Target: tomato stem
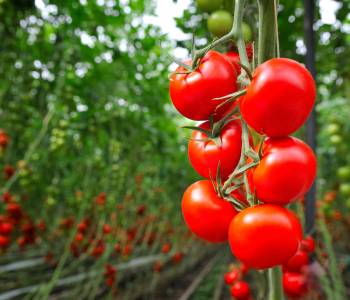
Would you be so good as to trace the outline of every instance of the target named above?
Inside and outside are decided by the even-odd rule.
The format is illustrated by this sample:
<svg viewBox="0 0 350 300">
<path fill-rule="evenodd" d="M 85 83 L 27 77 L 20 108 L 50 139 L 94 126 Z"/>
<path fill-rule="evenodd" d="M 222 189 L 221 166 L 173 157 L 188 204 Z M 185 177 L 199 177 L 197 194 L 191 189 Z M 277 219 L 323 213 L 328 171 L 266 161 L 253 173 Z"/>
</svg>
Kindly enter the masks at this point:
<svg viewBox="0 0 350 300">
<path fill-rule="evenodd" d="M 282 272 L 281 267 L 276 267 L 268 270 L 269 286 L 269 291 L 268 300 L 282 300 L 284 299 L 282 285 Z"/>
</svg>

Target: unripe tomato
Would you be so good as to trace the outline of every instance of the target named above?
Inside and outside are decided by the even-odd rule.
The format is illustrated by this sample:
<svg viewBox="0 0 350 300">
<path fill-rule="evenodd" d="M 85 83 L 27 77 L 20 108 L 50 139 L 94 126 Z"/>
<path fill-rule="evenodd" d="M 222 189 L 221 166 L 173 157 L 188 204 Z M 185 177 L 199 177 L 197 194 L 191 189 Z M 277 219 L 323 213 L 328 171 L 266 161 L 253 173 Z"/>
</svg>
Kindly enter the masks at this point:
<svg viewBox="0 0 350 300">
<path fill-rule="evenodd" d="M 331 135 L 329 141 L 330 139 L 330 143 L 334 145 L 339 145 L 343 143 L 343 139 L 341 135 L 337 134 L 333 134 L 335 135 Z"/>
<path fill-rule="evenodd" d="M 248 283 L 244 281 L 237 281 L 231 288 L 231 296 L 239 300 L 246 300 L 250 295 L 250 288 Z"/>
<path fill-rule="evenodd" d="M 315 241 L 312 236 L 308 236 L 304 238 L 301 243 L 301 249 L 310 253 L 313 253 L 315 250 Z"/>
<path fill-rule="evenodd" d="M 225 273 L 224 278 L 225 283 L 228 285 L 232 285 L 240 276 L 240 274 L 238 270 L 232 270 L 232 271 Z"/>
<path fill-rule="evenodd" d="M 207 24 L 209 32 L 213 34 L 214 36 L 219 37 L 223 36 L 228 33 L 229 33 L 232 28 L 233 23 L 233 19 L 232 14 L 227 11 L 223 10 L 219 10 L 214 12 L 213 12 L 208 19 Z"/>
<path fill-rule="evenodd" d="M 247 23 L 243 22 L 242 23 L 242 32 L 243 38 L 245 42 L 248 42 L 252 40 L 252 36 L 253 36 L 251 28 Z"/>
<path fill-rule="evenodd" d="M 350 178 L 350 167 L 348 166 L 341 166 L 343 167 L 339 167 L 337 171 L 337 175 L 339 179 L 344 180 L 349 180 Z"/>
<path fill-rule="evenodd" d="M 301 127 L 312 110 L 315 101 L 316 93 L 315 82 L 311 75 L 305 67 L 296 61 L 284 58 L 275 58 L 267 61 L 259 66 L 255 71 L 253 75 L 253 79 L 247 89 L 247 93 L 240 103 L 242 116 L 251 127 L 260 134 L 264 134 L 272 137 L 289 135 Z"/>
<path fill-rule="evenodd" d="M 295 255 L 288 260 L 287 263 L 283 265 L 284 270 L 292 272 L 301 272 L 303 268 L 304 267 L 308 265 L 309 261 L 309 257 L 307 252 L 302 250 L 298 250 Z"/>
<path fill-rule="evenodd" d="M 307 192 L 311 186 L 316 176 L 316 169 L 317 167 L 316 158 L 310 147 L 299 139 L 292 137 L 283 137 L 279 138 L 270 138 L 266 139 L 263 145 L 263 154 L 259 165 L 249 173 L 249 178 L 252 185 L 252 189 L 256 191 L 257 198 L 264 203 L 269 203 L 281 205 L 285 205 L 297 199 Z"/>
<path fill-rule="evenodd" d="M 223 0 L 196 0 L 197 8 L 205 12 L 212 12 L 219 9 L 222 5 Z"/>
<path fill-rule="evenodd" d="M 291 297 L 300 297 L 306 294 L 307 292 L 307 283 L 306 279 L 304 275 L 299 273 L 293 273 L 287 272 L 283 274 L 283 286 L 285 294 Z"/>
<path fill-rule="evenodd" d="M 202 180 L 196 182 L 187 188 L 182 199 L 182 210 L 185 221 L 190 230 L 199 237 L 207 241 L 215 243 L 218 242 L 223 242 L 227 241 L 228 235 L 228 229 L 231 221 L 237 213 L 232 204 L 221 198 L 216 194 L 211 181 L 207 180 Z"/>
<path fill-rule="evenodd" d="M 300 222 L 294 213 L 278 205 L 266 204 L 246 208 L 235 216 L 230 225 L 229 230 L 229 243 L 233 254 L 239 260 L 249 267 L 257 269 L 265 269 L 286 263 L 296 252 L 299 246 L 302 236 L 302 230 Z"/>
<path fill-rule="evenodd" d="M 337 123 L 332 123 L 328 124 L 326 128 L 326 132 L 330 135 L 336 134 L 340 132 L 341 128 L 339 124 Z"/>
<path fill-rule="evenodd" d="M 344 196 L 350 196 L 350 184 L 348 183 L 342 183 L 341 185 L 340 183 L 339 190 L 340 194 Z"/>
<path fill-rule="evenodd" d="M 203 132 L 197 131 L 193 131 L 191 138 L 188 144 L 188 154 L 189 160 L 194 169 L 202 176 L 208 179 L 216 177 L 219 161 L 220 163 L 220 170 L 221 178 L 225 179 L 230 175 L 237 165 L 239 161 L 241 152 L 241 144 L 242 146 L 241 137 L 242 133 L 240 121 L 238 120 L 232 120 L 222 128 L 221 132 L 218 138 L 221 141 L 208 140 L 208 136 Z M 199 126 L 206 130 L 210 130 L 210 122 L 205 122 Z"/>
<path fill-rule="evenodd" d="M 222 97 L 237 91 L 237 76 L 231 64 L 224 55 L 214 51 L 209 51 L 203 58 L 196 70 L 187 74 L 173 74 L 170 79 L 170 93 L 171 99 L 176 109 L 184 116 L 193 120 L 208 120 L 211 115 L 216 115 L 226 111 L 226 110 L 233 105 L 229 104 L 217 110 L 214 109 L 227 99 L 219 100 L 212 99 Z M 183 67 L 179 67 L 175 72 L 187 72 Z"/>
</svg>

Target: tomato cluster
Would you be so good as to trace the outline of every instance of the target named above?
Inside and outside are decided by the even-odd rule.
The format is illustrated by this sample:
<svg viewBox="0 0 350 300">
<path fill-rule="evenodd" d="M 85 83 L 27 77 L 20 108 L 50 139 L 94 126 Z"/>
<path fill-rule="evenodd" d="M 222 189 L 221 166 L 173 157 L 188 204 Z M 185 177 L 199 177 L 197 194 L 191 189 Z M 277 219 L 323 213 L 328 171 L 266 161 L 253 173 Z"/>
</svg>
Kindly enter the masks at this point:
<svg viewBox="0 0 350 300">
<path fill-rule="evenodd" d="M 299 220 L 295 214 L 283 206 L 302 198 L 309 189 L 315 180 L 317 164 L 315 155 L 310 147 L 302 141 L 290 135 L 301 127 L 312 110 L 315 101 L 316 91 L 314 80 L 306 68 L 297 62 L 286 58 L 275 58 L 262 63 L 245 81 L 240 78 L 248 72 L 240 63 L 239 55 L 232 52 L 225 54 L 209 50 L 197 63 L 195 60 L 192 67 L 180 66 L 170 78 L 170 96 L 174 105 L 181 114 L 189 119 L 206 121 L 195 127 L 188 144 L 188 154 L 189 160 L 196 172 L 207 180 L 198 181 L 187 188 L 182 198 L 182 210 L 185 221 L 192 232 L 204 240 L 215 243 L 228 241 L 235 257 L 249 268 L 264 269 L 289 264 L 291 259 L 299 259 L 299 249 L 302 238 L 302 228 Z M 252 136 L 254 130 L 254 136 L 259 136 L 260 141 L 254 146 Z"/>
<path fill-rule="evenodd" d="M 230 291 L 231 295 L 234 299 L 241 300 L 250 300 L 252 299 L 251 294 L 251 290 L 249 285 L 245 280 L 244 282 L 243 278 L 247 273 L 249 269 L 243 264 L 242 263 L 239 267 L 234 265 L 230 266 L 230 267 L 229 271 L 225 273 L 224 278 L 225 283 L 229 286 L 230 286 Z"/>
</svg>

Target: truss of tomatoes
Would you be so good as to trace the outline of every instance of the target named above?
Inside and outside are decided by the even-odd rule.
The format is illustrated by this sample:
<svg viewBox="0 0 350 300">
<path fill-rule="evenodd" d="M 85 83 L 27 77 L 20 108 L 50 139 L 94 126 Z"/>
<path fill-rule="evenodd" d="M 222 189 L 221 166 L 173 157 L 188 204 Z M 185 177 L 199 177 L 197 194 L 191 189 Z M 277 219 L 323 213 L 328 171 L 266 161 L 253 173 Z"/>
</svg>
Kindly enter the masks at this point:
<svg viewBox="0 0 350 300">
<path fill-rule="evenodd" d="M 296 254 L 302 239 L 302 228 L 299 220 L 293 212 L 284 207 L 302 197 L 310 188 L 315 178 L 317 165 L 315 155 L 309 146 L 302 141 L 290 135 L 303 125 L 311 112 L 315 102 L 316 92 L 315 83 L 311 75 L 304 66 L 293 60 L 285 58 L 276 58 L 268 60 L 256 68 L 248 85 L 240 88 L 237 80 L 240 70 L 238 55 L 227 55 L 214 51 L 208 51 L 193 71 L 180 67 L 170 76 L 170 97 L 176 109 L 188 119 L 204 122 L 195 127 L 188 144 L 188 154 L 189 160 L 196 172 L 205 179 L 193 183 L 187 188 L 182 198 L 182 210 L 185 221 L 191 231 L 202 239 L 213 243 L 228 242 L 235 257 L 250 268 L 263 269 L 285 264 Z M 250 127 L 248 135 L 253 131 L 262 136 L 261 143 L 254 148 L 252 141 L 244 141 L 243 129 L 246 124 Z M 254 160 L 255 164 L 241 172 L 236 171 L 241 167 L 243 143 L 249 143 L 249 151 L 256 156 L 248 156 L 243 165 L 248 165 Z M 241 88 L 245 92 L 233 102 L 227 101 L 228 96 L 238 94 Z M 233 183 L 223 191 L 222 187 L 228 179 Z M 248 190 L 253 194 L 254 202 L 247 200 Z"/>
</svg>

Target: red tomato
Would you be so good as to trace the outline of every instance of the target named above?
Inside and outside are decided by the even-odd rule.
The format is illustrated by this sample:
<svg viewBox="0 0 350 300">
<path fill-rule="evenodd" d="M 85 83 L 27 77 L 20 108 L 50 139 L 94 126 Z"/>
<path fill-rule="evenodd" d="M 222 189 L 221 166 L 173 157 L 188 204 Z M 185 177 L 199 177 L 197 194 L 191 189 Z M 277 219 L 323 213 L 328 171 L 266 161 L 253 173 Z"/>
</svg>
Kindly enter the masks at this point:
<svg viewBox="0 0 350 300">
<path fill-rule="evenodd" d="M 250 295 L 250 288 L 248 283 L 244 281 L 237 281 L 231 288 L 231 296 L 239 300 L 246 300 Z"/>
<path fill-rule="evenodd" d="M 232 285 L 240 276 L 240 272 L 237 270 L 232 270 L 232 271 L 225 273 L 224 278 L 225 283 L 228 285 Z"/>
<path fill-rule="evenodd" d="M 6 236 L 0 235 L 0 248 L 6 248 L 8 247 L 10 243 L 10 239 Z"/>
<path fill-rule="evenodd" d="M 13 228 L 13 224 L 8 222 L 5 222 L 0 224 L 0 235 L 8 235 L 12 232 Z"/>
<path fill-rule="evenodd" d="M 208 141 L 208 137 L 205 133 L 198 131 L 193 131 L 191 138 L 188 144 L 188 156 L 191 164 L 196 171 L 203 177 L 210 179 L 210 175 L 215 179 L 219 162 L 220 162 L 221 179 L 225 179 L 230 175 L 237 165 L 239 161 L 241 152 L 241 146 L 242 142 L 241 137 L 242 133 L 240 121 L 238 120 L 232 120 L 222 128 L 219 138 L 221 142 L 219 143 L 212 139 Z M 210 130 L 210 126 L 209 122 L 205 122 L 199 126 L 205 130 Z"/>
<path fill-rule="evenodd" d="M 287 263 L 283 265 L 284 270 L 291 272 L 301 272 L 303 268 L 304 267 L 308 265 L 309 261 L 308 253 L 302 250 L 298 250 L 294 256 L 289 259 Z"/>
<path fill-rule="evenodd" d="M 287 272 L 283 274 L 283 286 L 285 294 L 291 297 L 300 297 L 306 294 L 308 288 L 306 279 L 304 275 L 299 273 L 293 273 Z"/>
<path fill-rule="evenodd" d="M 272 267 L 283 264 L 295 254 L 299 246 L 302 236 L 302 231 L 300 223 L 294 213 L 278 205 L 264 204 L 251 207 L 245 209 L 235 216 L 230 225 L 229 230 L 229 241 L 232 252 L 239 260 L 249 267 L 257 269 L 263 269 Z"/>
<path fill-rule="evenodd" d="M 253 79 L 247 89 L 247 93 L 240 103 L 241 113 L 248 124 L 257 132 L 269 136 L 285 136 L 291 134 L 303 125 L 311 111 L 315 101 L 316 93 L 315 83 L 311 75 L 303 65 L 293 60 L 282 58 L 274 58 L 260 65 L 255 71 L 253 75 Z"/>
<path fill-rule="evenodd" d="M 308 236 L 304 238 L 301 243 L 301 249 L 306 251 L 310 253 L 313 253 L 315 250 L 315 240 L 310 236 Z"/>
<path fill-rule="evenodd" d="M 239 65 L 240 61 L 240 58 L 238 53 L 236 52 L 228 52 L 225 54 L 233 66 L 235 71 L 238 77 L 240 75 L 241 71 L 241 66 Z"/>
<path fill-rule="evenodd" d="M 203 58 L 196 70 L 188 74 L 173 74 L 170 79 L 170 95 L 173 103 L 177 110 L 184 116 L 193 120 L 208 120 L 211 115 L 222 111 L 226 111 L 230 104 L 215 112 L 216 107 L 226 100 L 212 100 L 215 98 L 222 97 L 237 91 L 237 76 L 231 64 L 224 55 L 214 51 L 209 51 Z M 179 67 L 175 72 L 187 72 L 183 67 Z"/>
<path fill-rule="evenodd" d="M 162 251 L 161 249 L 162 253 L 166 253 L 165 254 L 169 252 L 171 248 L 171 245 L 167 243 L 162 246 Z"/>
<path fill-rule="evenodd" d="M 250 181 L 252 185 L 252 189 L 256 191 L 257 198 L 264 203 L 269 203 L 281 205 L 285 205 L 297 199 L 307 192 L 311 186 L 315 178 L 317 164 L 315 156 L 310 147 L 299 139 L 292 137 L 284 137 L 282 138 L 269 138 L 264 142 L 263 149 L 263 154 L 259 164 L 249 175 Z"/>
<path fill-rule="evenodd" d="M 223 242 L 227 241 L 228 235 L 228 229 L 231 221 L 237 213 L 232 204 L 225 200 L 218 197 L 210 180 L 200 180 L 188 187 L 184 194 L 182 201 L 182 210 L 185 221 L 190 230 L 198 236 L 203 239 L 210 242 Z"/>
</svg>

